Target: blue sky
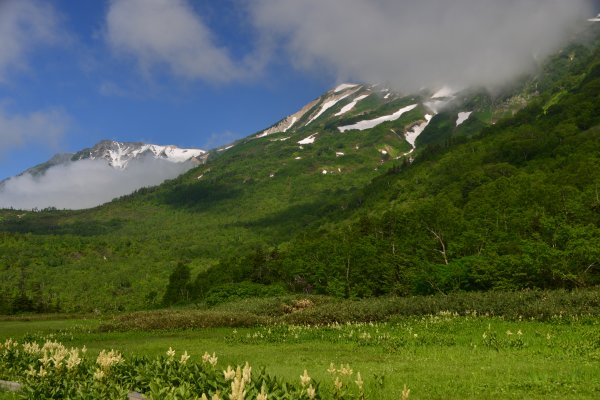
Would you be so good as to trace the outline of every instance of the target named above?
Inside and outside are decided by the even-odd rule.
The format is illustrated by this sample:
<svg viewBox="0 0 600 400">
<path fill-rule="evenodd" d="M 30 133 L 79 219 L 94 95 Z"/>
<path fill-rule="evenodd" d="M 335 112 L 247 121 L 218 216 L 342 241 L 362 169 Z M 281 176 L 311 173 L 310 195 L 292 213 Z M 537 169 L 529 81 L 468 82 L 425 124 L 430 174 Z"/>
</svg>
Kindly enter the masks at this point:
<svg viewBox="0 0 600 400">
<path fill-rule="evenodd" d="M 213 83 L 212 77 L 188 76 L 173 73 L 168 65 L 157 63 L 151 66 L 152 71 L 145 71 L 133 55 L 119 53 L 108 41 L 106 19 L 111 3 L 103 0 L 55 0 L 44 3 L 32 0 L 31 5 L 41 10 L 41 18 L 54 19 L 55 25 L 49 28 L 51 38 L 44 37 L 21 40 L 21 55 L 0 65 L 0 117 L 0 124 L 12 125 L 19 121 L 24 126 L 11 128 L 17 132 L 6 134 L 0 125 L 0 135 L 21 136 L 12 141 L 0 140 L 0 180 L 46 160 L 57 152 L 69 152 L 92 146 L 100 140 L 141 141 L 159 144 L 172 144 L 182 147 L 211 148 L 250 134 L 268 126 L 319 95 L 335 82 L 335 77 L 307 75 L 285 63 L 273 63 L 256 75 Z M 229 49 L 232 60 L 244 57 L 249 42 L 243 31 L 251 28 L 232 9 L 232 2 L 220 0 L 188 2 L 185 8 L 214 31 L 218 44 Z M 45 126 L 30 134 L 20 131 L 29 129 L 36 112 Z M 7 11 L 7 5 L 0 5 L 0 14 Z"/>
<path fill-rule="evenodd" d="M 565 34 L 566 24 L 591 12 L 591 0 L 511 0 L 510 6 L 496 0 L 455 0 L 451 8 L 445 0 L 398 1 L 389 0 L 0 0 L 0 180 L 44 161 L 56 153 L 77 151 L 104 139 L 169 144 L 185 147 L 213 148 L 268 127 L 341 81 L 387 82 L 401 90 L 428 85 L 496 84 L 530 67 L 521 61 L 530 53 L 544 54 L 553 51 Z M 462 48 L 444 55 L 445 65 L 438 63 L 439 53 L 462 44 Z M 489 65 L 502 65 L 487 76 L 483 73 Z M 468 35 L 468 30 L 489 33 L 481 35 Z M 500 34 L 509 27 L 514 36 Z M 506 36 L 505 42 L 493 39 Z"/>
</svg>

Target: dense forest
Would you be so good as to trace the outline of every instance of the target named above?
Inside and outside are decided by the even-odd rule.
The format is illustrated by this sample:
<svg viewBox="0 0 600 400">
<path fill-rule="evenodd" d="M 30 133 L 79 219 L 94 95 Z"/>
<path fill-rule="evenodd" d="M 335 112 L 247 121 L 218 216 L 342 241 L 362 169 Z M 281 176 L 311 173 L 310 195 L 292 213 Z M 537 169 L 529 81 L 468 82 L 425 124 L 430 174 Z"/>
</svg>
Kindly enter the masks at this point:
<svg viewBox="0 0 600 400">
<path fill-rule="evenodd" d="M 198 276 L 191 291 L 201 296 L 217 283 L 248 281 L 265 284 L 280 283 L 292 290 L 350 297 L 360 297 L 388 294 L 425 294 L 458 290 L 518 289 L 527 288 L 567 288 L 600 284 L 600 129 L 582 130 L 589 123 L 576 117 L 567 129 L 564 124 L 553 125 L 552 120 L 563 112 L 570 112 L 566 104 L 561 113 L 552 109 L 543 116 L 538 107 L 532 106 L 520 114 L 521 123 L 508 122 L 487 130 L 478 138 L 451 149 L 408 167 L 392 168 L 389 173 L 374 180 L 356 201 L 361 203 L 357 217 L 351 222 L 304 233 L 294 240 L 274 248 L 260 248 L 246 256 L 228 259 Z M 585 93 L 600 82 L 590 81 Z M 588 117 L 573 111 L 574 116 Z M 597 105 L 592 113 L 600 112 Z"/>
</svg>

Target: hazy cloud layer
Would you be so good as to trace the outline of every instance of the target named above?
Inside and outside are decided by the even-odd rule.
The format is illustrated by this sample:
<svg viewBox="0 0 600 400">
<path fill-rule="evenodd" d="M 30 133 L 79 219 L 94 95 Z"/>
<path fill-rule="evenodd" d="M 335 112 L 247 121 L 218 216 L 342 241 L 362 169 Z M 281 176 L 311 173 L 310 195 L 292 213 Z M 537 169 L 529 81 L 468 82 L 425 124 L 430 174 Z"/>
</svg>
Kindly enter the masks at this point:
<svg viewBox="0 0 600 400">
<path fill-rule="evenodd" d="M 32 53 L 33 49 L 41 45 L 54 43 L 59 37 L 59 23 L 57 15 L 51 5 L 46 2 L 34 0 L 0 0 L 0 82 L 5 82 L 9 71 L 13 69 L 28 69 L 27 56 Z"/>
<path fill-rule="evenodd" d="M 241 138 L 242 136 L 233 132 L 229 131 L 223 131 L 225 132 L 212 133 L 204 143 L 202 148 L 208 149 L 212 149 L 232 143 Z"/>
<path fill-rule="evenodd" d="M 0 107 L 0 156 L 11 149 L 31 144 L 40 145 L 44 145 L 56 148 L 70 125 L 70 119 L 62 110 L 49 110 L 34 112 L 26 115 L 10 114 Z"/>
<path fill-rule="evenodd" d="M 244 74 L 232 59 L 227 49 L 216 44 L 213 36 L 200 17 L 186 0 L 112 0 L 106 19 L 106 38 L 109 44 L 116 52 L 133 56 L 146 72 L 156 66 L 167 66 L 173 74 L 183 78 L 208 80 L 214 82 L 225 82 L 238 79 Z"/>
<path fill-rule="evenodd" d="M 457 88 L 472 85 L 495 86 L 531 69 L 534 64 L 534 57 L 541 58 L 553 51 L 567 38 L 568 28 L 575 22 L 582 24 L 593 12 L 589 0 L 386 0 L 344 0 L 342 5 L 339 0 L 254 0 L 249 3 L 257 29 L 281 42 L 297 67 L 319 70 L 326 66 L 341 78 L 374 83 L 388 83 L 402 90 L 411 90 L 447 84 Z"/>
<path fill-rule="evenodd" d="M 115 169 L 109 166 L 105 160 L 83 160 L 50 168 L 44 175 L 37 177 L 27 174 L 13 178 L 5 182 L 4 187 L 0 187 L 0 208 L 10 207 L 24 209 L 55 207 L 61 209 L 79 209 L 93 207 L 108 202 L 115 198 L 131 193 L 139 188 L 158 185 L 165 180 L 174 178 L 193 167 L 191 162 L 177 163 L 151 158 L 130 162 L 126 169 Z"/>
</svg>

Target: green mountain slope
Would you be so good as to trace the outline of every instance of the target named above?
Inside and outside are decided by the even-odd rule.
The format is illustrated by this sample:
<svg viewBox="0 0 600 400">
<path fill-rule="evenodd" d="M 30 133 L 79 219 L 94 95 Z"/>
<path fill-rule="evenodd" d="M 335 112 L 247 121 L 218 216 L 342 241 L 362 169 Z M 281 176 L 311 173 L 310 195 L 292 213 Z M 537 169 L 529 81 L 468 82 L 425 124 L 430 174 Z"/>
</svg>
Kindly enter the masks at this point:
<svg viewBox="0 0 600 400">
<path fill-rule="evenodd" d="M 189 265 L 192 281 L 178 288 L 183 301 L 200 300 L 230 283 L 278 284 L 286 290 L 308 291 L 352 297 L 397 293 L 424 293 L 462 289 L 576 286 L 598 283 L 598 132 L 599 85 L 596 47 L 577 45 L 562 52 L 547 64 L 542 73 L 492 96 L 480 90 L 460 92 L 436 116 L 433 104 L 431 92 L 404 96 L 379 87 L 361 85 L 332 90 L 297 114 L 228 148 L 212 152 L 206 164 L 156 188 L 145 189 L 92 210 L 28 212 L 11 210 L 0 211 L 0 312 L 29 309 L 48 310 L 135 309 L 159 304 L 176 265 Z M 392 115 L 405 109 L 401 116 L 366 130 L 345 130 L 339 128 Z M 417 139 L 414 153 L 404 134 L 427 122 L 426 115 L 434 116 Z M 463 124 L 456 126 L 459 112 L 473 112 Z"/>
<path fill-rule="evenodd" d="M 349 132 L 343 135 L 324 128 L 316 119 L 309 127 L 296 129 L 287 133 L 289 139 L 282 141 L 283 133 L 243 140 L 228 150 L 213 152 L 207 164 L 157 188 L 145 189 L 99 208 L 79 211 L 48 211 L 36 213 L 21 211 L 6 211 L 1 214 L 0 235 L 1 291 L 5 311 L 15 299 L 34 299 L 40 309 L 58 302 L 63 310 L 91 309 L 95 308 L 116 309 L 139 308 L 160 298 L 173 267 L 179 262 L 190 264 L 193 274 L 215 264 L 225 254 L 242 254 L 259 245 L 273 245 L 290 238 L 300 229 L 319 224 L 337 202 L 375 177 L 384 157 L 378 148 L 410 149 L 404 139 L 383 131 L 377 133 Z M 372 113 L 386 101 L 376 95 L 368 109 Z M 319 131 L 314 143 L 302 145 L 297 143 Z M 391 101 L 387 108 L 397 106 Z M 421 118 L 415 112 L 411 118 Z"/>
<path fill-rule="evenodd" d="M 306 233 L 268 253 L 258 252 L 252 257 L 232 258 L 197 277 L 194 293 L 207 292 L 211 286 L 239 281 L 251 281 L 264 284 L 281 283 L 292 289 L 348 297 L 358 297 L 387 294 L 419 294 L 465 290 L 574 287 L 600 284 L 600 76 L 597 56 L 593 56 L 585 72 L 561 81 L 576 82 L 571 89 L 551 87 L 514 116 L 503 120 L 469 140 L 455 134 L 426 148 L 412 165 L 404 164 L 375 179 L 356 195 L 358 205 L 344 222 Z M 442 131 L 445 125 L 434 121 L 428 126 Z"/>
</svg>

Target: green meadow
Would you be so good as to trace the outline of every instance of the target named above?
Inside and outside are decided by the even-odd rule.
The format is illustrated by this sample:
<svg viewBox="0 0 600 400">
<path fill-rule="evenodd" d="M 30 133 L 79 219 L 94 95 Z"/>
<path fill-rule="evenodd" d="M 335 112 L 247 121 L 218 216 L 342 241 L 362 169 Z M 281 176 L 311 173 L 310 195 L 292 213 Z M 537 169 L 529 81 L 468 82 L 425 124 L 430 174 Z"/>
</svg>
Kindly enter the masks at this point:
<svg viewBox="0 0 600 400">
<path fill-rule="evenodd" d="M 354 308 L 359 312 L 373 306 L 373 300 L 358 302 L 335 302 L 339 322 L 332 318 L 329 299 L 271 299 L 225 305 L 208 310 L 188 309 L 173 310 L 170 314 L 178 316 L 168 321 L 165 311 L 147 312 L 101 318 L 60 319 L 20 318 L 0 322 L 0 338 L 3 343 L 9 337 L 21 343 L 56 341 L 68 348 L 88 348 L 84 358 L 92 365 L 102 350 L 117 350 L 125 360 L 136 360 L 126 367 L 138 371 L 141 357 L 148 363 L 169 364 L 168 349 L 174 350 L 173 364 L 187 351 L 190 364 L 207 365 L 202 359 L 203 354 L 215 355 L 218 360 L 211 370 L 219 380 L 228 366 L 251 365 L 255 375 L 264 368 L 262 373 L 297 388 L 296 395 L 267 398 L 311 398 L 302 393 L 301 377 L 305 369 L 317 389 L 316 398 L 336 398 L 401 399 L 405 384 L 409 399 L 597 399 L 600 395 L 600 318 L 595 310 L 586 315 L 560 312 L 546 317 L 543 309 L 538 316 L 493 316 L 476 310 L 444 311 L 420 315 L 388 315 L 378 321 L 344 321 L 345 309 Z M 181 397 L 174 393 L 157 395 L 158 389 L 134 383 L 128 389 L 144 392 L 151 398 L 201 398 L 201 391 L 194 392 L 195 384 L 180 377 L 174 383 L 163 375 L 171 373 L 161 369 L 161 373 L 151 378 L 175 388 L 179 385 L 186 388 Z M 5 364 L 0 364 L 0 379 L 20 380 L 26 375 Z M 256 316 L 259 306 L 264 310 L 262 323 L 255 325 L 248 315 L 233 319 L 237 309 L 247 309 Z M 268 306 L 279 302 L 286 311 L 276 316 Z M 230 326 L 219 326 L 215 314 L 233 321 Z M 358 372 L 364 382 L 362 395 L 357 384 Z M 298 323 L 284 322 L 292 317 L 310 322 Z M 334 385 L 336 377 L 343 386 L 339 392 Z M 164 320 L 164 328 L 154 325 L 157 320 Z M 259 395 L 248 391 L 248 399 Z M 228 392 L 228 386 L 224 386 L 223 399 Z M 316 323 L 319 319 L 331 322 Z M 262 387 L 258 381 L 256 392 Z"/>
</svg>

